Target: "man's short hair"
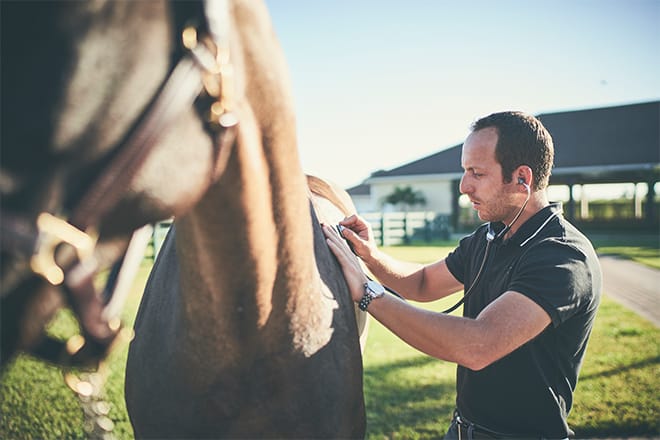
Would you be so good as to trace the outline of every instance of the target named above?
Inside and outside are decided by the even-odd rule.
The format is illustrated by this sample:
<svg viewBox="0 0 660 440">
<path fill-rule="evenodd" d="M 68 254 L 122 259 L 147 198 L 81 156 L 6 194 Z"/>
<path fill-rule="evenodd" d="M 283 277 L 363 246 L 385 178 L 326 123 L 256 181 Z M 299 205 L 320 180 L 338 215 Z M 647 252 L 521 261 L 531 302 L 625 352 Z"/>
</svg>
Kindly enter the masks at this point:
<svg viewBox="0 0 660 440">
<path fill-rule="evenodd" d="M 534 180 L 533 190 L 545 189 L 548 185 L 554 158 L 554 149 L 552 137 L 540 121 L 533 116 L 522 112 L 508 111 L 491 114 L 478 120 L 472 124 L 471 128 L 473 132 L 490 127 L 497 129 L 498 138 L 495 155 L 502 168 L 504 183 L 511 183 L 513 170 L 522 165 L 529 166 L 533 172 Z"/>
</svg>

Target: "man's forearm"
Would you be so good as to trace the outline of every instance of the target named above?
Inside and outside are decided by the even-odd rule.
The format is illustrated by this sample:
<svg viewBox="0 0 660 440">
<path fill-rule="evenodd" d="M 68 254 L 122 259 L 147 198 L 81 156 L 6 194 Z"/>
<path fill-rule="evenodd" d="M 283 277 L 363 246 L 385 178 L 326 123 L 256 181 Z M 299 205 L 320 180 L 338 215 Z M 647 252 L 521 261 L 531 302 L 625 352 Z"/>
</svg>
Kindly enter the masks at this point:
<svg viewBox="0 0 660 440">
<path fill-rule="evenodd" d="M 480 358 L 488 348 L 485 344 L 487 339 L 483 337 L 484 333 L 481 323 L 471 319 L 449 315 L 441 315 L 437 313 L 416 307 L 390 295 L 387 295 L 370 303 L 368 310 L 372 316 L 409 345 L 426 354 L 439 359 L 457 363 L 472 369 L 479 365 Z"/>
<path fill-rule="evenodd" d="M 421 264 L 404 262 L 396 259 L 378 249 L 372 254 L 363 260 L 369 270 L 380 282 L 407 299 L 415 299 L 421 286 L 422 271 L 424 266 Z"/>
<path fill-rule="evenodd" d="M 395 291 L 404 298 L 415 301 L 422 302 L 434 301 L 460 291 L 463 287 L 461 283 L 457 281 L 449 271 L 444 260 L 426 265 L 404 262 L 394 258 L 379 250 L 377 250 L 364 260 L 367 267 L 382 284 Z"/>
</svg>

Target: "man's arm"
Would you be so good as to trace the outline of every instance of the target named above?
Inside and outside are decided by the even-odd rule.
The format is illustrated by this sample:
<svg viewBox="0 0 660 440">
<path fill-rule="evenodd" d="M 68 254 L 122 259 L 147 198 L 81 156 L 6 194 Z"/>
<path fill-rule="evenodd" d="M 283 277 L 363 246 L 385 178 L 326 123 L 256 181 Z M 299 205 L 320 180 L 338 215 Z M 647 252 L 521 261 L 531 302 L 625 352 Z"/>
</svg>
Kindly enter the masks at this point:
<svg viewBox="0 0 660 440">
<path fill-rule="evenodd" d="M 367 310 L 379 321 L 405 342 L 430 356 L 457 363 L 473 370 L 481 369 L 510 353 L 542 332 L 551 322 L 550 317 L 543 308 L 527 297 L 517 292 L 511 291 L 505 293 L 489 305 L 474 319 L 442 314 L 417 308 L 393 296 L 386 295 L 371 302 Z M 326 226 L 325 231 L 328 245 L 340 262 L 354 302 L 358 302 L 364 293 L 364 284 L 367 279 L 361 268 L 350 254 L 349 248 L 337 234 Z M 449 272 L 444 265 L 444 271 Z"/>
<path fill-rule="evenodd" d="M 479 370 L 502 358 L 541 333 L 552 321 L 543 308 L 527 297 L 517 292 L 510 291 L 505 293 L 487 307 L 474 319 L 442 314 L 417 308 L 395 297 L 387 295 L 371 302 L 368 309 L 370 314 L 408 344 L 431 356 L 456 363 L 474 370 Z M 362 286 L 356 286 L 356 292 L 364 291 Z"/>
<path fill-rule="evenodd" d="M 378 249 L 374 239 L 372 230 L 368 223 L 358 216 L 354 215 L 339 223 L 347 228 L 342 231 L 342 237 L 348 241 L 357 255 L 362 259 L 371 273 L 381 282 L 407 299 L 423 302 L 433 301 L 454 293 L 462 289 L 462 284 L 456 280 L 448 269 L 444 260 L 427 265 L 405 262 L 396 259 Z"/>
</svg>

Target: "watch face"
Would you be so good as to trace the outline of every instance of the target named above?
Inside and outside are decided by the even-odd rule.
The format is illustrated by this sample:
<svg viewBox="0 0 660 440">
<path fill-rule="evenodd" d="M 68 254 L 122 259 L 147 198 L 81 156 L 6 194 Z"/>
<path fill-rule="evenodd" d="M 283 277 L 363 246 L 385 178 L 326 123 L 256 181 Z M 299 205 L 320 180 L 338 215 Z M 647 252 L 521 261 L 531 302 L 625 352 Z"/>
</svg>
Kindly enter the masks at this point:
<svg viewBox="0 0 660 440">
<path fill-rule="evenodd" d="M 367 287 L 370 291 L 374 293 L 375 296 L 379 296 L 384 295 L 385 291 L 383 286 L 377 282 L 368 279 L 367 283 Z"/>
</svg>

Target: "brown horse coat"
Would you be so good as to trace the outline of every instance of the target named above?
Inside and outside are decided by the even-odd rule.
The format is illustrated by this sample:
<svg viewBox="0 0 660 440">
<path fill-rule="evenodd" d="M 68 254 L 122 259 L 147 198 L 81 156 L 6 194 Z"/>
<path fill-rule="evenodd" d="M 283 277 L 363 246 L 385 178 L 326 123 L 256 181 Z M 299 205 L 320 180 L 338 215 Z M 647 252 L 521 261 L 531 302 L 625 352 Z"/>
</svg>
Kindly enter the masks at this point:
<svg viewBox="0 0 660 440">
<path fill-rule="evenodd" d="M 222 176 L 189 212 L 177 217 L 148 282 L 136 322 L 136 336 L 130 347 L 126 379 L 127 406 L 137 437 L 362 437 L 365 429 L 361 356 L 353 305 L 339 267 L 326 246 L 298 159 L 293 113 L 283 61 L 264 9 L 248 1 L 232 5 L 236 36 L 232 50 L 239 86 L 236 112 L 240 120 L 240 132 Z M 344 215 L 335 210 L 333 222 Z"/>
<path fill-rule="evenodd" d="M 214 146 L 195 107 L 184 108 L 173 122 L 158 133 L 158 142 L 133 180 L 125 185 L 122 200 L 95 225 L 99 233 L 98 259 L 101 263 L 119 254 L 133 228 L 175 215 L 176 223 L 155 266 L 139 312 L 126 373 L 126 400 L 137 437 L 361 437 L 365 428 L 361 357 L 354 312 L 341 271 L 327 248 L 317 221 L 335 221 L 344 214 L 336 210 L 331 218 L 314 211 L 296 148 L 295 124 L 285 64 L 264 5 L 254 0 L 229 1 L 228 33 L 235 76 L 235 111 L 240 122 L 237 140 L 223 153 L 224 172 L 218 172 Z M 35 219 L 41 211 L 67 215 L 75 201 L 147 107 L 169 72 L 179 46 L 178 29 L 184 20 L 174 11 L 197 6 L 192 2 L 140 1 L 98 1 L 90 2 L 2 2 L 2 165 L 0 176 L 3 207 Z M 60 291 L 38 278 L 28 276 L 25 266 L 2 251 L 2 362 L 38 344 L 43 327 L 64 301 Z"/>
</svg>

